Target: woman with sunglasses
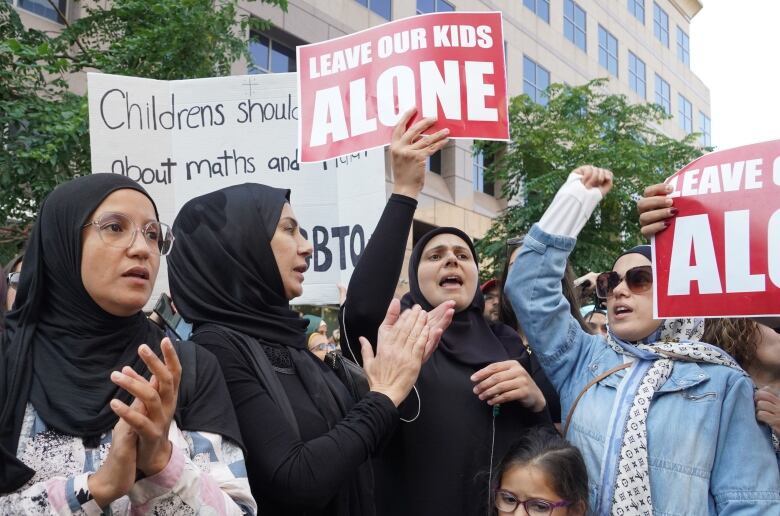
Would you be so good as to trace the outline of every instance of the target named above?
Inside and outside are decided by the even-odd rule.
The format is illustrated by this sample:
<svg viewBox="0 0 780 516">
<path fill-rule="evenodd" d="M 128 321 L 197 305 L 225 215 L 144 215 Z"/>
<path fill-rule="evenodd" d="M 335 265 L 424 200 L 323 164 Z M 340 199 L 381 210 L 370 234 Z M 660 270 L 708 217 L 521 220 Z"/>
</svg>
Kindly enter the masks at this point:
<svg viewBox="0 0 780 516">
<path fill-rule="evenodd" d="M 10 260 L 2 270 L 3 281 L 0 284 L 0 332 L 2 332 L 4 327 L 4 316 L 12 307 L 16 296 L 23 259 L 23 254 L 19 254 Z"/>
<path fill-rule="evenodd" d="M 751 381 L 731 357 L 718 348 L 698 342 L 704 325 L 701 320 L 654 320 L 652 316 L 652 274 L 649 248 L 640 245 L 619 256 L 610 272 L 601 275 L 597 281 L 598 294 L 606 298 L 609 329 L 607 338 L 585 333 L 570 315 L 569 306 L 561 294 L 560 283 L 567 257 L 575 245 L 575 239 L 602 198 L 612 187 L 612 173 L 606 170 L 587 166 L 573 171 L 540 221 L 530 229 L 505 289 L 537 357 L 560 394 L 566 417 L 567 438 L 582 451 L 590 478 L 590 508 L 596 514 L 780 514 L 780 477 L 772 452 L 768 429 L 759 427 L 753 413 Z"/>
<path fill-rule="evenodd" d="M 229 404 L 227 388 L 215 358 L 190 343 L 178 343 L 175 347 L 141 311 L 151 294 L 162 256 L 170 250 L 172 237 L 166 225 L 158 222 L 157 210 L 148 194 L 132 180 L 114 174 L 96 174 L 75 179 L 57 187 L 43 202 L 27 248 L 15 308 L 8 315 L 0 351 L 0 514 L 177 514 L 181 513 L 244 514 L 257 510 L 246 477 L 238 425 Z"/>
</svg>

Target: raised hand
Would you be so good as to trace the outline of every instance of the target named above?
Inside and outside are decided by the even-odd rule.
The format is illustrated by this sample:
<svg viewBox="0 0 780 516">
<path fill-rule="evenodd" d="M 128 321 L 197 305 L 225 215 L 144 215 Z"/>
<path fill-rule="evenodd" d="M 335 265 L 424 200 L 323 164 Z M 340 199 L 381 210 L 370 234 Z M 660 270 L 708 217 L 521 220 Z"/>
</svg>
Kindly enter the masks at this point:
<svg viewBox="0 0 780 516">
<path fill-rule="evenodd" d="M 437 121 L 433 118 L 424 118 L 416 122 L 407 129 L 406 127 L 413 115 L 418 111 L 415 107 L 404 113 L 393 130 L 390 148 L 392 169 L 394 182 L 393 192 L 410 197 L 416 198 L 423 189 L 427 158 L 445 146 L 448 141 L 447 136 L 449 130 L 445 128 L 431 135 L 422 135 L 424 131 L 428 129 Z"/>
<path fill-rule="evenodd" d="M 394 298 L 390 304 L 385 318 L 378 331 L 376 354 L 373 353 L 371 344 L 364 337 L 360 337 L 363 366 L 371 391 L 380 392 L 388 396 L 396 407 L 406 398 L 418 377 L 429 334 L 426 312 L 417 306 L 400 314 L 400 302 Z"/>
<path fill-rule="evenodd" d="M 641 199 L 637 203 L 642 234 L 648 238 L 668 227 L 668 219 L 676 215 L 677 209 L 673 207 L 673 199 L 666 196 L 674 190 L 671 186 L 664 183 L 659 183 L 646 188 Z"/>
<path fill-rule="evenodd" d="M 525 407 L 534 412 L 539 412 L 545 408 L 546 402 L 541 391 L 522 365 L 515 359 L 491 364 L 473 374 L 470 379 L 475 385 L 473 392 L 482 400 L 487 401 L 488 405 L 494 405 L 514 401 L 518 401 Z"/>
<path fill-rule="evenodd" d="M 572 171 L 573 173 L 581 175 L 584 186 L 589 189 L 592 188 L 598 188 L 601 192 L 602 196 L 605 196 L 611 189 L 613 185 L 613 175 L 611 171 L 606 169 L 596 167 L 589 165 L 581 166 Z"/>
<path fill-rule="evenodd" d="M 136 464 L 138 469 L 145 475 L 150 476 L 156 474 L 168 464 L 172 450 L 172 446 L 168 438 L 169 427 L 175 413 L 181 374 L 181 365 L 172 344 L 167 337 L 161 341 L 164 362 L 159 359 L 147 345 L 139 346 L 139 355 L 149 368 L 153 375 L 149 382 L 126 365 L 121 372 L 114 372 L 111 376 L 112 381 L 133 395 L 140 404 L 133 403 L 130 407 L 117 399 L 111 400 L 111 406 L 115 413 L 131 427 L 138 436 Z"/>
</svg>

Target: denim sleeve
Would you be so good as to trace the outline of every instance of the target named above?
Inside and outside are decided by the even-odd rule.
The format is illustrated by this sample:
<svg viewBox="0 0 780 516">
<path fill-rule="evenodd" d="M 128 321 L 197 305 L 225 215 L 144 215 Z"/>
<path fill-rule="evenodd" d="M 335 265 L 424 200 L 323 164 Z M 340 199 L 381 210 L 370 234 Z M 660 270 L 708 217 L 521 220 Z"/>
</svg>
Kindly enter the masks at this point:
<svg viewBox="0 0 780 516">
<path fill-rule="evenodd" d="M 574 238 L 558 235 L 550 235 L 534 225 L 525 237 L 523 246 L 509 274 L 505 290 L 533 351 L 552 384 L 560 394 L 564 411 L 575 394 L 570 391 L 581 389 L 587 376 L 581 373 L 588 364 L 594 346 L 604 341 L 599 337 L 586 333 L 571 315 L 569 303 L 563 295 L 561 284 L 568 257 L 576 242 Z"/>
<path fill-rule="evenodd" d="M 740 375 L 727 391 L 722 406 L 717 449 L 710 482 L 710 489 L 716 504 L 717 514 L 722 515 L 760 514 L 764 516 L 780 516 L 780 475 L 770 439 L 768 428 L 758 424 L 755 418 L 753 398 L 753 385 L 748 377 Z"/>
</svg>

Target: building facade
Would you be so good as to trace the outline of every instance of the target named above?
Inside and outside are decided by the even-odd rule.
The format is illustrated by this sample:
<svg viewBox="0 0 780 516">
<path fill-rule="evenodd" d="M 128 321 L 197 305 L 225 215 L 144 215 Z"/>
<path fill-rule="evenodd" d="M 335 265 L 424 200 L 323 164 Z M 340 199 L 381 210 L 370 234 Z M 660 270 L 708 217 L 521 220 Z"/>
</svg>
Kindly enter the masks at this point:
<svg viewBox="0 0 780 516">
<path fill-rule="evenodd" d="M 526 93 L 538 102 L 545 103 L 543 90 L 552 82 L 580 84 L 597 77 L 609 77 L 609 91 L 626 95 L 634 102 L 658 102 L 672 117 L 660 127 L 665 133 L 678 138 L 692 132 L 702 132 L 701 143 L 709 146 L 710 124 L 710 97 L 708 88 L 690 69 L 690 21 L 704 6 L 698 0 L 290 0 L 287 12 L 258 2 L 246 2 L 241 6 L 247 14 L 268 19 L 274 24 L 269 31 L 248 35 L 252 60 L 234 63 L 233 74 L 289 72 L 296 71 L 295 46 L 330 39 L 390 21 L 424 13 L 454 11 L 503 11 L 508 90 L 511 96 Z M 419 234 L 433 226 L 457 226 L 476 239 L 483 236 L 496 214 L 507 204 L 484 178 L 484 162 L 481 156 L 472 154 L 472 141 L 457 139 L 430 160 L 424 191 L 416 214 L 415 231 L 410 235 L 409 248 Z M 81 14 L 81 4 L 72 0 L 55 0 L 59 13 L 45 0 L 9 0 L 17 7 L 26 24 L 39 29 L 56 31 L 63 25 L 62 15 L 73 20 Z M 391 186 L 389 168 L 386 172 L 389 193 Z M 75 88 L 83 88 L 77 78 Z"/>
</svg>

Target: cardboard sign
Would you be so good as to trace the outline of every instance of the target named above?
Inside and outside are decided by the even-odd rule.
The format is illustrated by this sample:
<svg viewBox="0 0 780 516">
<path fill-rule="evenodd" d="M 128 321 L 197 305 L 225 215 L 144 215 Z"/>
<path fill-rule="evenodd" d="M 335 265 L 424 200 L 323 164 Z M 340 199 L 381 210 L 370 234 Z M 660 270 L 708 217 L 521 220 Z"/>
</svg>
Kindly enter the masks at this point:
<svg viewBox="0 0 780 516">
<path fill-rule="evenodd" d="M 653 239 L 654 276 L 655 285 L 654 313 L 656 318 L 687 317 L 732 317 L 774 315 L 780 314 L 780 139 L 707 154 L 689 164 L 666 181 L 675 188 L 670 195 L 679 213 L 670 220 L 671 225 Z"/>
<path fill-rule="evenodd" d="M 363 152 L 308 165 L 300 164 L 298 151 L 296 74 L 251 75 L 176 81 L 164 81 L 100 74 L 88 74 L 92 173 L 124 174 L 144 186 L 156 202 L 162 222 L 171 224 L 181 206 L 194 197 L 229 186 L 251 182 L 292 189 L 291 204 L 305 234 L 315 248 L 305 276 L 304 295 L 292 302 L 298 304 L 338 303 L 337 283 L 347 284 L 356 263 L 375 227 L 386 201 L 384 153 L 380 151 Z M 160 292 L 167 291 L 167 270 L 163 259 L 154 294 L 148 306 L 153 306 Z"/>
<path fill-rule="evenodd" d="M 391 141 L 392 128 L 407 109 L 415 106 L 419 108 L 418 116 L 439 118 L 429 133 L 449 127 L 451 137 L 505 140 L 509 139 L 508 110 L 501 12 L 454 12 L 413 16 L 328 41 L 296 47 L 299 73 L 301 162 L 312 162 L 386 145 Z"/>
</svg>

